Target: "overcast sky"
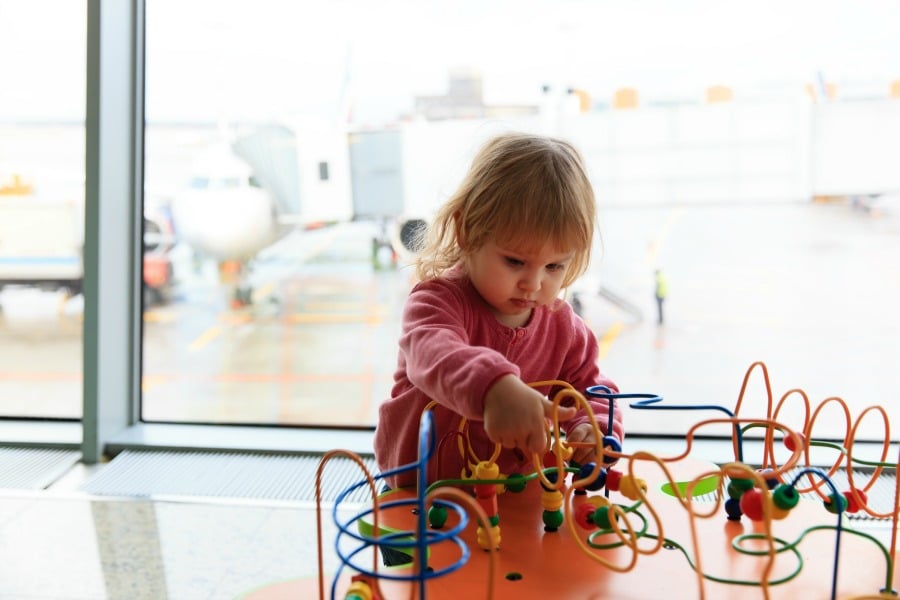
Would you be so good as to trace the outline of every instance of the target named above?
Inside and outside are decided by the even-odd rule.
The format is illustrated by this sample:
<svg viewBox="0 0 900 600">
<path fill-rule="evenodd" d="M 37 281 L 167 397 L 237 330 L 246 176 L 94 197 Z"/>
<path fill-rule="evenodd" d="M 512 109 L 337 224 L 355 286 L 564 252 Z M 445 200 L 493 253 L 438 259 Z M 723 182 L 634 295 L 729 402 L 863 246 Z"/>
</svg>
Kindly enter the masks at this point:
<svg viewBox="0 0 900 600">
<path fill-rule="evenodd" d="M 352 101 L 355 119 L 384 122 L 411 108 L 413 96 L 444 93 L 449 69 L 470 67 L 482 72 L 488 103 L 536 103 L 543 84 L 584 88 L 597 100 L 608 98 L 617 87 L 636 86 L 645 98 L 700 98 L 706 86 L 718 83 L 732 86 L 739 98 L 791 88 L 797 91 L 819 71 L 846 90 L 886 90 L 887 83 L 900 77 L 900 3 L 890 0 L 386 0 L 147 0 L 147 107 L 150 120 L 261 119 L 298 112 L 325 114 L 338 110 L 344 98 Z M 0 0 L 0 118 L 83 118 L 85 1 L 75 0 Z"/>
</svg>

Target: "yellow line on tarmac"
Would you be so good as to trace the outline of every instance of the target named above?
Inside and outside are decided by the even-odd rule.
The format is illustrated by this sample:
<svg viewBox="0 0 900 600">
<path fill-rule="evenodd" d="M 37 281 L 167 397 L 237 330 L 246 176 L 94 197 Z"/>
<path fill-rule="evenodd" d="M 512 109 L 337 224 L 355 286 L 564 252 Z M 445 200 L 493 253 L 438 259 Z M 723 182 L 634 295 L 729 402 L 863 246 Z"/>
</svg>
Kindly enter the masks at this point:
<svg viewBox="0 0 900 600">
<path fill-rule="evenodd" d="M 658 256 L 669 235 L 676 223 L 685 212 L 685 207 L 678 207 L 671 210 L 668 215 L 666 220 L 655 237 L 652 241 L 649 248 L 647 258 L 647 262 L 650 266 L 654 267 L 658 266 Z"/>
<path fill-rule="evenodd" d="M 614 321 L 611 325 L 602 335 L 599 340 L 599 351 L 598 358 L 602 359 L 606 357 L 615 340 L 624 327 L 623 323 L 620 321 Z"/>
<path fill-rule="evenodd" d="M 349 313 L 298 313 L 290 315 L 288 319 L 291 323 L 302 324 L 308 324 L 312 323 L 319 324 L 358 323 L 364 322 L 368 324 L 380 324 L 383 320 L 383 315 L 374 312 L 366 314 Z"/>
<path fill-rule="evenodd" d="M 191 343 L 189 347 L 189 351 L 195 352 L 201 349 L 221 334 L 221 326 L 214 326 L 208 329 Z"/>
<path fill-rule="evenodd" d="M 269 298 L 274 292 L 276 288 L 275 283 L 271 282 L 264 285 L 258 289 L 253 291 L 252 296 L 252 303 L 257 304 Z"/>
</svg>

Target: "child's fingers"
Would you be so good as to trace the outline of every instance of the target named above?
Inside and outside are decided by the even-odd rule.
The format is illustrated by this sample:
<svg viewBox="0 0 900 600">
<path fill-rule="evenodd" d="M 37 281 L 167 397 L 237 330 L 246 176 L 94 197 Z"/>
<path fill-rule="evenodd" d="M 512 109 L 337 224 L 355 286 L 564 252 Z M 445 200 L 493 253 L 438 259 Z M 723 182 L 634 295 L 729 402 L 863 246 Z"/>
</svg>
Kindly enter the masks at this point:
<svg viewBox="0 0 900 600">
<path fill-rule="evenodd" d="M 556 415 L 559 421 L 565 421 L 571 419 L 576 415 L 577 411 L 576 407 L 568 407 L 558 406 L 556 409 Z M 553 419 L 554 415 L 554 407 L 552 402 L 545 398 L 543 401 L 543 408 L 545 417 Z"/>
</svg>

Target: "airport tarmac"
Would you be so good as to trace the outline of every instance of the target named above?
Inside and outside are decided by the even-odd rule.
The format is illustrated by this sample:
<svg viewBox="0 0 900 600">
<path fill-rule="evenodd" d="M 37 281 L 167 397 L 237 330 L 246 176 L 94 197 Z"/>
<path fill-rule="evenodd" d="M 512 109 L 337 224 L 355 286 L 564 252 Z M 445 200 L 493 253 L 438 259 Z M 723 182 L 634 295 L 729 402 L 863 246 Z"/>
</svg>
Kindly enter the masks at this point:
<svg viewBox="0 0 900 600">
<path fill-rule="evenodd" d="M 627 393 L 658 393 L 667 403 L 735 406 L 745 372 L 756 360 L 766 363 L 775 401 L 792 388 L 802 388 L 814 404 L 832 395 L 844 398 L 856 414 L 871 403 L 885 405 L 896 423 L 900 415 L 893 396 L 900 353 L 900 315 L 896 309 L 900 280 L 900 215 L 889 207 L 876 214 L 843 202 L 751 205 L 697 205 L 601 209 L 602 246 L 588 275 L 575 286 L 585 317 L 601 341 L 601 367 Z M 254 272 L 255 304 L 232 310 L 229 289 L 212 266 L 176 252 L 176 291 L 169 304 L 151 307 L 144 316 L 142 418 L 167 421 L 373 426 L 379 402 L 389 394 L 394 367 L 400 312 L 413 278 L 408 266 L 372 265 L 372 223 L 350 223 L 333 228 L 292 234 L 261 256 Z M 9 416 L 53 414 L 77 418 L 80 410 L 81 350 L 79 301 L 30 290 L 6 289 L 0 295 L 3 317 L 0 321 L 0 413 Z M 709 412 L 623 409 L 629 433 L 681 434 Z M 655 268 L 662 268 L 670 281 L 664 325 L 657 325 L 652 280 Z M 755 417 L 765 411 L 762 378 L 755 376 L 747 395 Z M 841 419 L 827 418 L 821 428 L 843 436 Z M 620 304 L 596 293 L 600 287 L 625 301 Z"/>
</svg>

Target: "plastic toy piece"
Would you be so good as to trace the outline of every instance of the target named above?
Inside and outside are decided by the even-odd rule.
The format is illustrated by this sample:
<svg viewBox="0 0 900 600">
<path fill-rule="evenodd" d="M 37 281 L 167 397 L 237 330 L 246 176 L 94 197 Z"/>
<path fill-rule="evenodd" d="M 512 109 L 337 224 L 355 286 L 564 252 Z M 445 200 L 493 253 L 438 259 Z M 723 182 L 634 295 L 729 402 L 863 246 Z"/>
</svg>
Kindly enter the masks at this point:
<svg viewBox="0 0 900 600">
<path fill-rule="evenodd" d="M 567 600 L 601 594 L 607 597 L 662 597 L 676 587 L 695 597 L 745 597 L 734 589 L 748 589 L 747 598 L 770 597 L 771 588 L 779 587 L 779 597 L 895 598 L 898 578 L 895 568 L 900 485 L 888 512 L 879 513 L 869 505 L 867 492 L 884 468 L 896 471 L 897 463 L 886 459 L 891 435 L 884 410 L 870 407 L 853 424 L 845 403 L 832 397 L 813 410 L 803 391 L 791 390 L 774 406 L 764 364 L 755 362 L 748 370 L 735 407 L 664 404 L 660 396 L 612 394 L 607 390 L 589 390 L 590 396 L 613 400 L 632 397 L 631 409 L 719 411 L 728 417 L 702 420 L 686 431 L 684 454 L 662 457 L 645 452 L 623 453 L 607 437 L 595 433 L 603 466 L 613 452 L 619 467 L 566 464 L 572 454 L 554 421 L 550 433 L 552 450 L 544 457 L 534 456 L 535 472 L 508 475 L 480 467 L 480 460 L 467 445 L 467 429 L 462 426 L 455 434 L 473 476 L 454 481 L 423 483 L 414 491 L 398 490 L 379 498 L 356 521 L 361 534 L 354 534 L 364 547 L 376 550 L 385 545 L 408 548 L 415 562 L 384 577 L 358 564 L 355 551 L 346 554 L 336 545 L 342 564 L 364 575 L 374 595 L 366 598 L 363 585 L 353 587 L 353 600 L 375 600 L 411 597 L 455 600 L 462 595 L 512 597 L 535 594 Z M 684 478 L 676 473 L 688 465 L 695 432 L 706 425 L 733 428 L 734 462 L 722 461 Z M 868 414 L 883 416 L 886 442 L 880 460 L 864 463 L 876 469 L 865 485 L 856 485 L 852 475 L 854 438 L 859 421 Z M 841 445 L 812 438 L 815 422 L 823 404 L 839 405 L 847 416 L 848 432 Z M 740 415 L 749 376 L 758 369 L 765 375 L 768 400 L 764 413 L 749 418 Z M 860 512 L 891 522 L 890 548 L 862 530 L 856 531 L 844 523 L 843 513 Z M 787 399 L 804 401 L 806 419 L 794 430 L 776 421 Z M 836 461 L 833 468 L 820 470 L 802 462 L 812 445 L 835 450 Z M 765 430 L 763 454 L 748 461 L 743 454 L 743 433 L 752 427 Z M 424 476 L 432 452 L 420 443 L 420 461 L 408 466 Z M 842 466 L 847 469 L 850 489 L 839 491 L 830 477 Z M 500 509 L 513 511 L 504 520 L 506 547 L 498 559 Z M 853 558 L 852 577 L 838 575 L 842 553 Z M 780 439 L 791 455 L 778 463 L 773 444 Z M 710 519 L 723 505 L 729 524 L 724 528 Z M 818 496 L 826 511 L 801 501 L 801 496 Z M 505 577 L 493 576 L 497 560 L 505 561 Z M 754 523 L 749 531 L 734 523 L 745 516 Z M 342 537 L 351 536 L 347 524 L 336 522 Z M 367 483 L 375 496 L 373 478 L 366 478 L 347 493 Z M 387 513 L 388 527 L 379 527 L 379 511 Z M 822 531 L 831 532 L 833 544 L 823 543 Z M 539 501 L 544 512 L 537 520 L 533 506 Z M 491 551 L 470 554 L 468 544 Z M 567 389 L 564 396 L 583 402 L 573 390 Z M 461 485 L 475 490 L 474 497 L 454 487 Z M 478 527 L 469 527 L 468 515 L 477 517 Z M 696 500 L 702 494 L 716 497 L 712 502 Z M 436 499 L 441 492 L 453 498 L 452 502 Z M 496 497 L 503 489 L 521 493 Z M 379 581 L 391 592 L 387 595 L 378 590 Z M 338 573 L 331 587 L 334 592 L 342 576 Z M 320 599 L 324 596 L 320 562 Z M 702 551 L 712 540 L 714 551 Z M 722 536 L 730 538 L 723 544 L 714 540 Z M 564 388 L 559 382 L 541 383 Z M 527 484 L 537 478 L 541 486 Z M 567 568 L 567 577 L 556 576 Z"/>
<path fill-rule="evenodd" d="M 474 491 L 476 500 L 490 520 L 491 527 L 489 532 L 479 523 L 477 534 L 477 540 L 480 547 L 486 550 L 499 548 L 501 540 L 497 502 L 497 484 L 492 482 L 500 477 L 499 466 L 491 461 L 482 461 L 477 464 L 474 473 Z M 479 481 L 491 481 L 490 483 L 476 483 Z"/>
</svg>

